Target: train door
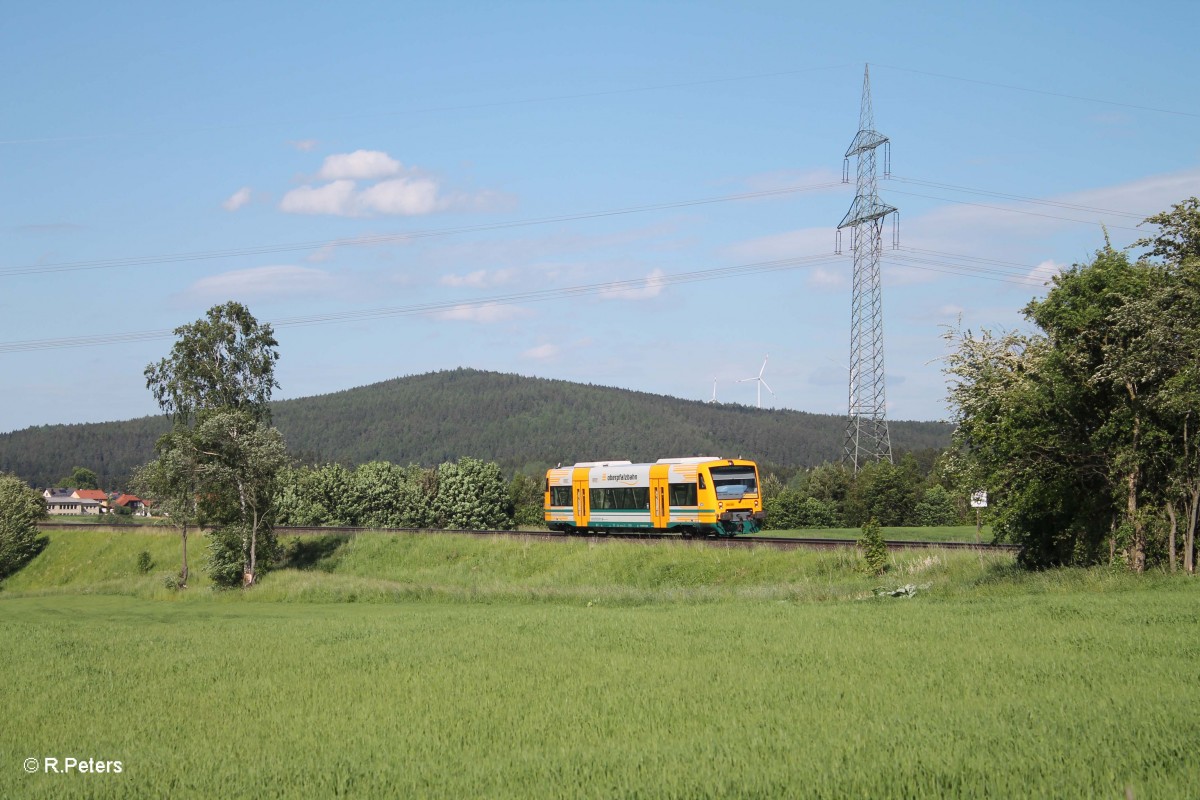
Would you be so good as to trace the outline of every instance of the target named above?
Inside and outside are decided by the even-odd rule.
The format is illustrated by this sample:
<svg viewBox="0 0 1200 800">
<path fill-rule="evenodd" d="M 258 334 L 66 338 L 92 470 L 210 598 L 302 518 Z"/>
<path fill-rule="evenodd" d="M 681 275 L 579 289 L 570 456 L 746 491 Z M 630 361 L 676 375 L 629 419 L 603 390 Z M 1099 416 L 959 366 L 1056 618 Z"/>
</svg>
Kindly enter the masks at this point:
<svg viewBox="0 0 1200 800">
<path fill-rule="evenodd" d="M 574 469 L 572 478 L 573 484 L 573 496 L 574 526 L 581 529 L 588 525 L 590 513 L 589 492 L 589 480 L 590 468 L 583 467 Z"/>
<path fill-rule="evenodd" d="M 665 464 L 657 464 L 650 467 L 650 500 L 651 522 L 653 527 L 659 529 L 667 528 L 670 516 L 668 477 L 669 465 Z"/>
</svg>

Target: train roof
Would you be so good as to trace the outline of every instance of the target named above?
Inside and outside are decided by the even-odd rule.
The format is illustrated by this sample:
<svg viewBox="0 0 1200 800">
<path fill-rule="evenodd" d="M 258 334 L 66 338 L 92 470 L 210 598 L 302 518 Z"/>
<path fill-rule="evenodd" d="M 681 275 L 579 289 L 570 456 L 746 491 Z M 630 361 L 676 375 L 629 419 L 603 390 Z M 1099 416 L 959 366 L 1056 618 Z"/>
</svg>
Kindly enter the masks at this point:
<svg viewBox="0 0 1200 800">
<path fill-rule="evenodd" d="M 615 460 L 584 462 L 575 463 L 571 468 L 611 467 L 622 466 L 643 467 L 655 464 L 684 465 L 700 464 L 718 461 L 742 461 L 747 460 L 739 458 L 735 459 L 711 456 L 695 456 L 689 457 L 661 458 L 654 462 L 635 464 L 628 460 Z M 559 467 L 563 469 L 569 467 Z"/>
</svg>

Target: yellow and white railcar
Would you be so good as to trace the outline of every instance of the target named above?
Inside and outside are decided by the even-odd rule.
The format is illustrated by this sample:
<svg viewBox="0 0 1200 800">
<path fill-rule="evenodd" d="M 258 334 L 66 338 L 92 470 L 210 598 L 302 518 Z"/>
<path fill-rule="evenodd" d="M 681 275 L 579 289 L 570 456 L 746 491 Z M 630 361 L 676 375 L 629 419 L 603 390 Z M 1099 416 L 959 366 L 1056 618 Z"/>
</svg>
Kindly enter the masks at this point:
<svg viewBox="0 0 1200 800">
<path fill-rule="evenodd" d="M 544 501 L 545 520 L 549 529 L 567 532 L 600 531 L 676 531 L 686 535 L 697 534 L 731 535 L 758 532 L 765 521 L 757 466 L 752 460 L 699 457 L 661 459 L 655 463 L 635 464 L 628 461 L 584 462 L 547 471 Z"/>
</svg>

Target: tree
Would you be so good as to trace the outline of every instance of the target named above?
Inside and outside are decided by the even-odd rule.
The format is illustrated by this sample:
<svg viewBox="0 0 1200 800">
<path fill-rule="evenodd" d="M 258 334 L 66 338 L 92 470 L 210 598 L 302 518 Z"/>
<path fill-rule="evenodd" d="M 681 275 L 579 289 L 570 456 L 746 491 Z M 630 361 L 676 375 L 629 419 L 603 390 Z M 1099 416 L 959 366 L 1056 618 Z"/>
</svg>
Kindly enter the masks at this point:
<svg viewBox="0 0 1200 800">
<path fill-rule="evenodd" d="M 154 499 L 158 510 L 180 526 L 181 544 L 181 565 L 177 587 L 186 589 L 189 576 L 188 553 L 187 549 L 189 526 L 202 527 L 205 523 L 204 510 L 199 501 L 202 489 L 200 482 L 201 459 L 190 430 L 178 430 L 163 435 L 156 444 L 157 458 L 138 468 L 130 482 L 135 491 L 145 497 Z"/>
<path fill-rule="evenodd" d="M 1075 266 L 1055 278 L 1046 298 L 1029 303 L 1024 315 L 1041 330 L 1028 336 L 955 333 L 946 372 L 952 379 L 950 398 L 958 424 L 955 439 L 959 455 L 972 463 L 967 472 L 984 486 L 998 487 L 996 533 L 1022 543 L 1021 561 L 1032 566 L 1095 562 L 1103 558 L 1125 561 L 1137 573 L 1162 552 L 1174 568 L 1178 520 L 1185 518 L 1185 568 L 1194 562 L 1194 521 L 1200 500 L 1200 459 L 1195 438 L 1200 385 L 1196 354 L 1200 349 L 1200 205 L 1194 197 L 1149 220 L 1160 233 L 1137 243 L 1151 248 L 1149 256 L 1136 261 L 1106 244 L 1089 263 Z"/>
<path fill-rule="evenodd" d="M 170 356 L 146 367 L 144 373 L 147 384 L 164 412 L 178 425 L 189 426 L 198 412 L 204 409 L 225 408 L 246 411 L 257 419 L 270 421 L 269 401 L 272 391 L 279 386 L 274 377 L 274 368 L 279 356 L 276 340 L 270 324 L 260 324 L 243 304 L 231 301 L 209 309 L 204 319 L 174 329 L 177 339 Z"/>
<path fill-rule="evenodd" d="M 545 527 L 544 496 L 544 482 L 525 474 L 517 473 L 509 484 L 509 514 L 516 526 Z"/>
<path fill-rule="evenodd" d="M 913 513 L 918 500 L 923 480 L 915 459 L 907 453 L 898 465 L 883 461 L 867 463 L 854 477 L 845 502 L 845 514 L 850 525 L 860 525 L 873 518 L 885 526 L 901 526 L 913 524 Z"/>
<path fill-rule="evenodd" d="M 44 548 L 45 538 L 38 535 L 36 522 L 46 516 L 46 506 L 44 498 L 15 476 L 0 472 L 0 581 L 16 572 Z"/>
<path fill-rule="evenodd" d="M 98 476 L 93 470 L 77 466 L 74 467 L 70 476 L 62 479 L 58 484 L 59 486 L 68 487 L 76 489 L 89 489 L 94 490 L 100 488 Z"/>
<path fill-rule="evenodd" d="M 219 526 L 210 545 L 210 563 L 222 581 L 229 583 L 230 564 L 240 564 L 240 580 L 247 586 L 257 582 L 260 534 L 270 544 L 274 495 L 278 474 L 287 462 L 282 436 L 269 425 L 271 391 L 278 386 L 273 371 L 279 354 L 270 324 L 259 324 L 246 307 L 233 301 L 210 308 L 204 319 L 175 329 L 177 339 L 169 357 L 145 367 L 147 386 L 173 424 L 173 431 L 161 439 L 159 462 L 146 470 L 144 477 L 158 487 L 185 516 L 182 528 L 185 571 L 187 522 L 204 518 Z M 192 515 L 185 512 L 191 495 Z"/>
<path fill-rule="evenodd" d="M 1121 323 L 1128 328 L 1137 328 L 1150 319 L 1155 323 L 1145 336 L 1147 357 L 1162 372 L 1161 389 L 1147 399 L 1148 410 L 1157 415 L 1160 426 L 1168 432 L 1167 451 L 1160 463 L 1164 476 L 1163 502 L 1169 521 L 1168 553 L 1171 571 L 1176 569 L 1177 542 L 1176 536 L 1180 515 L 1184 523 L 1184 570 L 1195 571 L 1195 535 L 1200 504 L 1200 449 L 1196 436 L 1200 411 L 1200 367 L 1195 354 L 1200 351 L 1200 201 L 1194 196 L 1145 221 L 1158 227 L 1158 234 L 1138 240 L 1134 246 L 1149 247 L 1148 258 L 1159 258 L 1165 277 L 1145 301 L 1127 304 Z"/>
<path fill-rule="evenodd" d="M 359 466 L 354 472 L 344 502 L 343 516 L 357 520 L 356 524 L 370 527 L 387 528 L 428 528 L 436 525 L 436 513 L 433 506 L 437 483 L 437 471 L 423 469 L 417 465 L 402 467 L 383 461 L 373 461 Z"/>
<path fill-rule="evenodd" d="M 336 526 L 355 526 L 361 522 L 353 513 L 348 499 L 353 487 L 353 474 L 340 464 L 328 464 L 320 467 L 283 470 L 280 476 L 276 499 L 276 520 L 280 525 L 309 526 L 331 525 Z"/>
<path fill-rule="evenodd" d="M 437 490 L 433 505 L 439 526 L 454 529 L 507 529 L 513 526 L 512 519 L 506 514 L 507 492 L 498 464 L 463 456 L 457 463 L 442 463 L 437 470 Z"/>
<path fill-rule="evenodd" d="M 959 514 L 952 496 L 942 485 L 935 485 L 925 490 L 914 511 L 915 524 L 926 527 L 952 525 L 956 524 L 959 520 Z"/>
<path fill-rule="evenodd" d="M 278 431 L 259 422 L 248 411 L 224 409 L 202 414 L 192 436 L 199 455 L 200 506 L 207 509 L 207 516 L 220 522 L 220 529 L 210 545 L 210 553 L 220 565 L 221 583 L 231 584 L 229 564 L 239 564 L 242 585 L 250 586 L 256 582 L 259 569 L 259 543 L 262 538 L 271 550 L 274 546 L 272 511 L 278 476 L 288 463 L 285 443 Z"/>
</svg>

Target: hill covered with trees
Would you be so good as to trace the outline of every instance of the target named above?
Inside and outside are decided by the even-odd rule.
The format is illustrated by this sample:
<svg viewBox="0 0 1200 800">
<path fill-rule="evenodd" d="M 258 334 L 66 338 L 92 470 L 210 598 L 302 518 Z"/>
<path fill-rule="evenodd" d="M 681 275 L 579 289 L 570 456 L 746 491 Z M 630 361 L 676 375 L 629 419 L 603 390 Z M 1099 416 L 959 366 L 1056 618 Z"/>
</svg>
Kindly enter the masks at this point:
<svg viewBox="0 0 1200 800">
<path fill-rule="evenodd" d="M 817 465 L 840 457 L 845 419 L 840 416 L 754 408 L 736 404 L 713 404 L 615 388 L 465 369 L 457 369 L 401 378 L 329 394 L 272 403 L 274 421 L 300 463 L 336 462 L 351 466 L 374 460 L 431 466 L 468 456 L 498 463 L 507 471 L 535 472 L 558 463 L 611 458 L 644 461 L 668 456 L 705 455 L 749 457 L 769 466 L 791 468 Z M 103 487 L 122 486 L 134 469 L 154 457 L 154 441 L 171 427 L 164 416 L 117 422 L 40 426 L 0 435 L 0 471 L 12 472 L 38 486 L 48 486 L 81 465 L 96 472 Z M 951 426 L 946 423 L 892 421 L 890 428 L 895 451 L 943 448 L 950 442 Z"/>
</svg>

